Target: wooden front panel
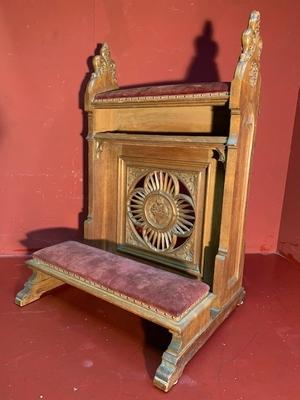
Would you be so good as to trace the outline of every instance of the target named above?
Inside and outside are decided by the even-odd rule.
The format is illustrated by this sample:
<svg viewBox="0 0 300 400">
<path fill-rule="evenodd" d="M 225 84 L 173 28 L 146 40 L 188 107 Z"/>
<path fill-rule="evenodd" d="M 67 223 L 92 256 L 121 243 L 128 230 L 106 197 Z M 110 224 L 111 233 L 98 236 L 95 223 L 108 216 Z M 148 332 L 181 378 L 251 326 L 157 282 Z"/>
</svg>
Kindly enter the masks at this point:
<svg viewBox="0 0 300 400">
<path fill-rule="evenodd" d="M 224 101 L 222 105 L 215 101 L 215 105 L 203 103 L 202 105 L 186 106 L 150 107 L 110 108 L 105 108 L 95 109 L 93 113 L 93 125 L 96 132 L 110 132 L 114 131 L 123 132 L 151 132 L 155 133 L 162 132 L 206 133 L 220 135 L 228 135 L 229 123 L 229 119 L 228 108 Z"/>
<path fill-rule="evenodd" d="M 119 157 L 119 184 L 120 192 L 118 209 L 119 213 L 118 222 L 118 246 L 119 250 L 135 254 L 148 259 L 182 269 L 187 272 L 199 275 L 200 249 L 199 245 L 202 241 L 203 215 L 204 211 L 205 191 L 208 163 L 191 164 L 181 162 L 138 157 Z"/>
<path fill-rule="evenodd" d="M 209 282 L 212 275 L 213 261 L 217 246 L 215 230 L 216 204 L 216 180 L 222 178 L 219 171 L 223 169 L 222 163 L 217 162 L 224 145 L 217 143 L 197 142 L 188 144 L 184 138 L 182 142 L 164 141 L 154 143 L 153 137 L 148 141 L 144 137 L 139 140 L 136 135 L 128 134 L 126 138 L 112 135 L 94 141 L 93 147 L 95 155 L 93 166 L 93 198 L 91 202 L 92 208 L 89 220 L 86 224 L 86 238 L 98 241 L 100 247 L 109 250 L 132 254 L 151 261 L 155 264 L 159 263 L 199 277 L 203 276 Z"/>
</svg>

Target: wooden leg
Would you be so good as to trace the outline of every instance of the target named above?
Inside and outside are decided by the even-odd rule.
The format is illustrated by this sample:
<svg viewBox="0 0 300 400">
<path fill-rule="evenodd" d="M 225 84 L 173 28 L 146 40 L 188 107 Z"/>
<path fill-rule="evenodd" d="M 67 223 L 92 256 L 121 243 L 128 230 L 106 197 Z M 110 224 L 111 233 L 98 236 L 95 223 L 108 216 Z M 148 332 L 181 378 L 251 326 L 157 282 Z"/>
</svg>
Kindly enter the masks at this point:
<svg viewBox="0 0 300 400">
<path fill-rule="evenodd" d="M 163 391 L 168 392 L 173 385 L 176 384 L 182 373 L 186 363 L 183 362 L 183 358 L 180 354 L 180 350 L 182 346 L 182 342 L 181 337 L 174 333 L 168 348 L 163 354 L 162 361 L 157 370 L 153 381 L 154 385 Z"/>
<path fill-rule="evenodd" d="M 181 376 L 186 365 L 205 342 L 207 338 L 204 331 L 202 335 L 193 334 L 188 330 L 183 332 L 182 335 L 174 334 L 167 350 L 163 354 L 162 361 L 157 370 L 153 382 L 155 386 L 168 393 L 172 386 L 176 384 L 178 380 Z"/>
<path fill-rule="evenodd" d="M 171 341 L 167 349 L 163 354 L 162 361 L 157 370 L 153 382 L 155 386 L 164 391 L 168 392 L 174 384 L 175 385 L 182 374 L 186 365 L 197 352 L 201 348 L 216 329 L 243 300 L 245 293 L 242 287 L 231 300 L 216 314 L 214 318 L 204 325 L 197 318 L 179 334 L 171 332 L 173 336 Z"/>
<path fill-rule="evenodd" d="M 33 272 L 29 279 L 26 282 L 23 289 L 16 295 L 15 302 L 18 305 L 22 307 L 40 298 L 42 294 L 64 284 L 65 283 L 61 281 L 42 272 L 33 269 Z"/>
</svg>

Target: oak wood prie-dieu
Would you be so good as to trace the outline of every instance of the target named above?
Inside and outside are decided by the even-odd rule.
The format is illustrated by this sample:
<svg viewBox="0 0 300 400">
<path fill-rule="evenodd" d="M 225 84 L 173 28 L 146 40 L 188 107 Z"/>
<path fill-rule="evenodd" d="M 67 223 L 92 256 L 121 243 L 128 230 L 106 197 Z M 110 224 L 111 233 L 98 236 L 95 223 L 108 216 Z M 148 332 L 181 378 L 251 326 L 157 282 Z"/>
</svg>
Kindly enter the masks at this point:
<svg viewBox="0 0 300 400">
<path fill-rule="evenodd" d="M 247 28 L 242 35 L 242 48 L 232 82 L 218 82 L 141 87 L 118 89 L 115 67 L 108 45 L 104 44 L 93 60 L 94 69 L 86 90 L 85 107 L 89 120 L 88 144 L 89 152 L 89 208 L 84 227 L 86 244 L 67 242 L 38 251 L 28 263 L 33 272 L 22 291 L 17 294 L 16 303 L 23 306 L 37 299 L 44 293 L 65 282 L 167 328 L 172 333 L 172 339 L 155 374 L 154 385 L 167 392 L 179 379 L 186 364 L 221 323 L 244 298 L 242 283 L 244 259 L 244 225 L 250 166 L 258 112 L 260 85 L 260 58 L 262 47 L 259 12 L 252 11 Z"/>
</svg>

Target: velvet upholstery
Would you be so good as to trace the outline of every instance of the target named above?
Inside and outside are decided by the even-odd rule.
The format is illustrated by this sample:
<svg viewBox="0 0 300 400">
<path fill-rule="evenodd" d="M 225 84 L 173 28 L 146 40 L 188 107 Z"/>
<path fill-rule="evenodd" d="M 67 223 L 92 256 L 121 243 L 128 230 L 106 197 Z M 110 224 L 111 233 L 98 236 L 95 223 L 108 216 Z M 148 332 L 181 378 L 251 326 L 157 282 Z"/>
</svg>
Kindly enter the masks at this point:
<svg viewBox="0 0 300 400">
<path fill-rule="evenodd" d="M 209 288 L 206 284 L 198 280 L 191 279 L 132 260 L 74 241 L 67 241 L 35 252 L 32 257 L 47 264 L 58 267 L 70 273 L 74 273 L 79 276 L 119 293 L 147 304 L 152 307 L 177 318 L 183 314 L 208 294 Z"/>
<path fill-rule="evenodd" d="M 105 101 L 121 99 L 137 98 L 158 97 L 165 96 L 169 98 L 181 96 L 196 95 L 215 93 L 223 93 L 227 94 L 230 90 L 230 83 L 226 82 L 203 82 L 205 83 L 189 84 L 159 85 L 120 89 L 105 92 L 96 94 L 94 99 L 97 101 Z"/>
</svg>

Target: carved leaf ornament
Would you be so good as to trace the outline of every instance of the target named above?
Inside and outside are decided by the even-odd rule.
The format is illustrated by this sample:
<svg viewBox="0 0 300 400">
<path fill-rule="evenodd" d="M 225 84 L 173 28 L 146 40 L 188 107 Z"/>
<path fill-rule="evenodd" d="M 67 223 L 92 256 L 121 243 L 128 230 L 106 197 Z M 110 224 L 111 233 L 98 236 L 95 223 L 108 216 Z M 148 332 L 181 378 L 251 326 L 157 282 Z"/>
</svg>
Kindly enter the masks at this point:
<svg viewBox="0 0 300 400">
<path fill-rule="evenodd" d="M 183 244 L 191 234 L 194 226 L 195 218 L 195 212 L 192 198 L 187 193 L 189 189 L 182 190 L 182 184 L 174 174 L 161 170 L 157 170 L 149 173 L 133 187 L 128 196 L 127 211 L 129 218 L 134 226 L 136 233 L 150 249 L 159 252 L 167 252 Z"/>
</svg>

